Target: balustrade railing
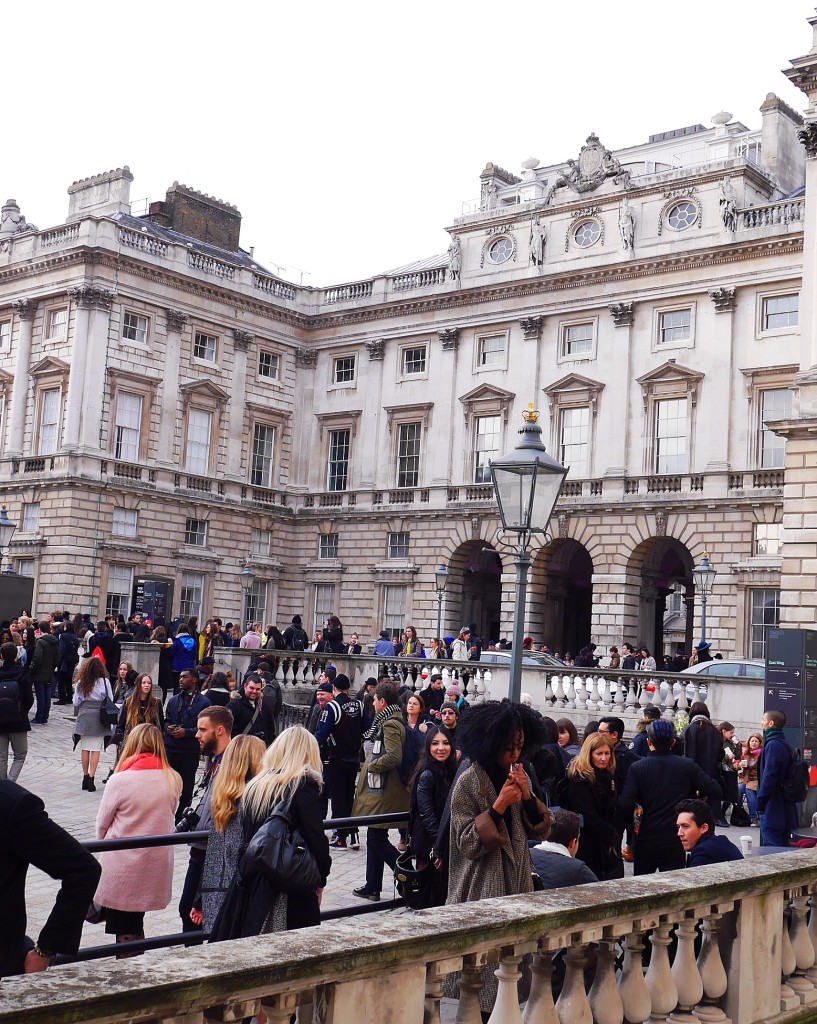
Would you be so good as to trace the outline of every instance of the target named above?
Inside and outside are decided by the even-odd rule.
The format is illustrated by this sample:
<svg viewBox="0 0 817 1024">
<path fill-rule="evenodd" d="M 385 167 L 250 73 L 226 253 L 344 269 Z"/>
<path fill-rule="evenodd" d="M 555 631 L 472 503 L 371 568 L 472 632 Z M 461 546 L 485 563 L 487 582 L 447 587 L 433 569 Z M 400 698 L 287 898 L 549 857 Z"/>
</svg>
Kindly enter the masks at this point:
<svg viewBox="0 0 817 1024">
<path fill-rule="evenodd" d="M 122 245 L 163 258 L 167 256 L 169 245 L 149 235 L 137 231 L 120 228 L 118 232 L 118 239 Z"/>
<path fill-rule="evenodd" d="M 40 248 L 43 248 L 71 243 L 79 238 L 80 230 L 80 224 L 72 224 L 41 232 L 38 237 L 38 244 Z"/>
<path fill-rule="evenodd" d="M 805 209 L 805 198 L 799 198 L 745 209 L 739 212 L 744 228 L 762 227 L 772 225 L 802 222 Z"/>
<path fill-rule="evenodd" d="M 200 270 L 206 273 L 213 274 L 218 277 L 230 280 L 235 279 L 236 266 L 225 262 L 203 253 L 195 251 L 188 251 L 188 265 L 192 268 Z"/>
<path fill-rule="evenodd" d="M 323 304 L 329 304 L 357 299 L 371 297 L 373 290 L 373 281 L 358 282 L 325 289 L 323 293 Z"/>
<path fill-rule="evenodd" d="M 392 290 L 397 292 L 444 284 L 447 278 L 447 266 L 398 275 L 390 279 Z"/>
<path fill-rule="evenodd" d="M 253 285 L 257 289 L 275 297 L 291 300 L 295 299 L 297 294 L 295 286 L 271 277 L 259 274 L 253 274 Z"/>
<path fill-rule="evenodd" d="M 0 1023 L 98 1024 L 128 1020 L 154 1024 L 219 1024 L 265 1013 L 270 1024 L 286 1024 L 294 1013 L 301 1024 L 392 1021 L 396 1024 L 439 1024 L 444 980 L 458 981 L 457 1023 L 480 1022 L 479 996 L 492 969 L 497 981 L 490 1024 L 611 1024 L 650 1022 L 747 1024 L 814 1020 L 817 995 L 817 851 L 793 851 L 726 864 L 449 906 L 412 914 L 371 916 L 363 929 L 356 920 L 326 922 L 318 928 L 260 936 L 175 951 L 148 951 L 135 969 L 107 961 L 58 967 L 40 975 L 4 978 L 0 995 Z M 530 988 L 524 1010 L 520 1010 L 517 983 L 523 970 Z M 565 959 L 562 984 L 553 984 L 555 961 Z"/>
</svg>

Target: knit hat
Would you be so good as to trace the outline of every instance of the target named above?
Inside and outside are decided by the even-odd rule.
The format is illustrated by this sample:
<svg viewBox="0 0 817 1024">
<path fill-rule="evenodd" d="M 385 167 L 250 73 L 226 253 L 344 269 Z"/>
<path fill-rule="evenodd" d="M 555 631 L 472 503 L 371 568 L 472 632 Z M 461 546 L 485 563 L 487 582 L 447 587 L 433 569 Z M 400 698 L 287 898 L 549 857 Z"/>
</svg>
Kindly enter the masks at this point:
<svg viewBox="0 0 817 1024">
<path fill-rule="evenodd" d="M 675 740 L 675 731 L 673 723 L 663 719 L 658 719 L 646 727 L 646 731 L 649 738 L 653 743 L 663 740 Z"/>
<path fill-rule="evenodd" d="M 339 690 L 349 690 L 351 685 L 349 678 L 344 674 L 341 673 L 336 675 L 334 682 L 334 687 Z"/>
<path fill-rule="evenodd" d="M 466 634 L 466 633 L 470 634 L 471 633 L 471 629 L 467 626 L 463 626 L 460 631 L 460 635 Z"/>
<path fill-rule="evenodd" d="M 294 625 L 301 626 L 302 622 L 301 616 L 296 614 L 292 617 L 291 622 Z"/>
<path fill-rule="evenodd" d="M 333 685 L 327 681 L 326 683 L 322 683 L 317 686 L 317 692 L 333 693 Z"/>
<path fill-rule="evenodd" d="M 452 710 L 459 715 L 459 710 L 456 703 L 449 701 L 445 701 L 441 706 L 440 711 Z"/>
<path fill-rule="evenodd" d="M 458 696 L 461 696 L 462 690 L 458 682 L 452 682 L 447 685 L 446 692 L 447 694 L 454 693 Z"/>
</svg>

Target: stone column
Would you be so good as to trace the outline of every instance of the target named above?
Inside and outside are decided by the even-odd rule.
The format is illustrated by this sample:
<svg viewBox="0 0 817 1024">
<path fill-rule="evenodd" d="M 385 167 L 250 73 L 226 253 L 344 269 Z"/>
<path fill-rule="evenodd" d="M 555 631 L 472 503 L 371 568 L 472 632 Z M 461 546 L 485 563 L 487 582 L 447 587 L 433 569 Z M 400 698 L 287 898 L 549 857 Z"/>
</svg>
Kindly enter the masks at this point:
<svg viewBox="0 0 817 1024">
<path fill-rule="evenodd" d="M 176 468 L 174 460 L 174 447 L 176 436 L 176 426 L 178 399 L 181 333 L 188 319 L 187 314 L 175 309 L 165 309 L 167 326 L 166 335 L 166 352 L 164 364 L 164 374 L 161 395 L 161 420 L 163 428 L 159 433 L 159 440 L 157 464 L 166 468 Z"/>
<path fill-rule="evenodd" d="M 9 437 L 6 454 L 10 456 L 21 456 L 23 452 L 24 433 L 29 384 L 29 373 L 31 357 L 33 322 L 37 307 L 37 301 L 27 298 L 22 298 L 13 302 L 13 307 L 20 320 L 17 357 L 12 388 Z"/>
<path fill-rule="evenodd" d="M 248 348 L 254 337 L 251 333 L 240 329 L 233 329 L 234 347 L 234 361 L 230 389 L 227 449 L 227 470 L 224 475 L 231 480 L 240 481 L 246 478 L 242 471 L 242 454 L 244 435 L 244 419 L 246 396 L 247 360 Z"/>
<path fill-rule="evenodd" d="M 66 425 L 66 447 L 95 453 L 100 451 L 100 435 L 106 386 L 107 353 L 110 309 L 114 297 L 111 292 L 95 287 L 82 287 L 72 291 L 72 295 L 77 302 L 81 311 L 87 310 L 87 322 L 84 337 L 80 336 L 79 328 L 75 329 L 74 352 L 79 348 L 82 352 L 82 370 L 75 365 L 73 356 L 69 383 L 68 418 Z M 78 442 L 68 430 L 69 423 L 76 430 L 72 416 L 78 415 L 72 404 L 81 386 Z M 75 375 L 81 379 L 75 383 Z"/>
</svg>

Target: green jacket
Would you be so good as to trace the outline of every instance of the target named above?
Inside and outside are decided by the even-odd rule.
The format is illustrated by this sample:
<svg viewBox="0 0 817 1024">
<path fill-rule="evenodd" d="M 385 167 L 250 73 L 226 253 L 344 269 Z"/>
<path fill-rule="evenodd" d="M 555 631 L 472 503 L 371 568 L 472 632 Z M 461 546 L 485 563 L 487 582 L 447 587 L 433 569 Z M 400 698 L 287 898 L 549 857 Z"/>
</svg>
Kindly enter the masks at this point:
<svg viewBox="0 0 817 1024">
<path fill-rule="evenodd" d="M 402 760 L 406 734 L 404 723 L 399 715 L 385 720 L 380 732 L 375 735 L 371 755 L 363 767 L 359 776 L 352 814 L 358 816 L 409 811 L 409 788 L 402 782 L 396 769 Z M 387 823 L 371 827 L 389 828 Z"/>
</svg>

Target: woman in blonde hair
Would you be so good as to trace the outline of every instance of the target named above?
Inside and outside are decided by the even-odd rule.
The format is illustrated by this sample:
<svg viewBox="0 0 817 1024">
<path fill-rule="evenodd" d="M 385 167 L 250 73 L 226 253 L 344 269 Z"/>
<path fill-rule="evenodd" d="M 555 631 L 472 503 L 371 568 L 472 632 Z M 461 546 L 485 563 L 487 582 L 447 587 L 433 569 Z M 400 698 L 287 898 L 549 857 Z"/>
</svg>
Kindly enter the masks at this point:
<svg viewBox="0 0 817 1024">
<path fill-rule="evenodd" d="M 623 863 L 621 855 L 621 833 L 618 826 L 617 797 L 614 780 L 615 766 L 615 754 L 609 736 L 595 732 L 585 739 L 579 753 L 567 766 L 567 790 L 563 805 L 584 817 L 576 857 L 584 862 L 601 881 L 623 877 Z"/>
<path fill-rule="evenodd" d="M 239 735 L 232 739 L 225 751 L 213 783 L 211 802 L 211 824 L 199 895 L 190 914 L 191 922 L 209 932 L 212 927 L 236 870 L 238 856 L 243 844 L 243 817 L 240 811 L 240 801 L 247 785 L 259 772 L 266 749 L 264 742 L 257 736 Z"/>
<path fill-rule="evenodd" d="M 169 767 L 161 732 L 154 724 L 141 724 L 134 727 L 125 741 L 115 773 L 106 786 L 97 817 L 97 839 L 111 839 L 172 833 L 174 828 L 174 816 L 181 790 L 181 777 Z M 173 847 L 161 847 L 105 852 L 100 855 L 102 873 L 94 900 L 103 907 L 107 933 L 115 934 L 118 943 L 144 937 L 144 915 L 147 911 L 165 909 L 171 901 L 173 873 Z"/>
<path fill-rule="evenodd" d="M 320 886 L 312 893 L 298 895 L 289 900 L 287 893 L 277 890 L 262 876 L 242 877 L 241 863 L 211 932 L 210 942 L 317 925 L 320 921 L 320 900 L 331 866 L 328 840 L 324 831 L 320 794 L 323 785 L 322 764 L 316 738 L 301 726 L 293 726 L 284 730 L 265 752 L 259 773 L 246 787 L 239 807 L 244 819 L 243 844 L 247 845 L 277 805 L 283 801 L 289 802 L 291 825 L 299 830 L 316 861 L 321 877 Z"/>
</svg>

